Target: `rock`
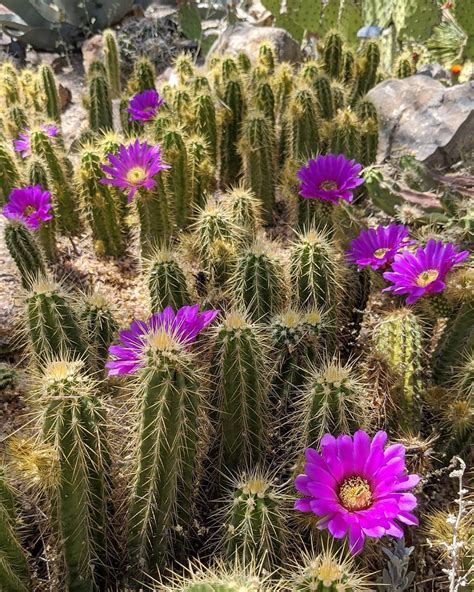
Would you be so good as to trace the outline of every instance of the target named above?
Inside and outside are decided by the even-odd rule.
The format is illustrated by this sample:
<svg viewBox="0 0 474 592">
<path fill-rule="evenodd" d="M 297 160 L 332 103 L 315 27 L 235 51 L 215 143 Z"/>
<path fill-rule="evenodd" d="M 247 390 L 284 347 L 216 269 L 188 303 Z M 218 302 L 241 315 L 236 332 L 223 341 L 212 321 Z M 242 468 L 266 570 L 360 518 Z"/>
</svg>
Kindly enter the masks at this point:
<svg viewBox="0 0 474 592">
<path fill-rule="evenodd" d="M 60 83 L 58 86 L 58 91 L 60 100 L 61 110 L 62 111 L 63 111 L 67 108 L 66 107 L 70 105 L 72 101 L 72 94 L 70 89 L 66 86 Z"/>
<path fill-rule="evenodd" d="M 474 81 L 449 87 L 444 86 L 436 80 L 425 75 L 415 75 L 404 79 L 393 79 L 384 81 L 369 91 L 368 97 L 376 106 L 379 118 L 380 133 L 378 155 L 379 162 L 399 157 L 410 152 L 418 160 L 431 167 L 447 167 L 458 161 L 462 154 L 470 153 L 474 148 Z"/>
<path fill-rule="evenodd" d="M 254 26 L 247 23 L 238 23 L 230 25 L 213 45 L 209 51 L 208 58 L 214 54 L 226 54 L 224 53 L 236 54 L 244 50 L 252 61 L 257 58 L 258 52 L 258 46 L 263 41 L 269 41 L 273 43 L 279 60 L 295 63 L 300 61 L 301 55 L 299 44 L 294 40 L 288 32 L 280 28 Z"/>
<path fill-rule="evenodd" d="M 97 34 L 83 42 L 81 50 L 83 58 L 84 71 L 87 73 L 92 62 L 99 60 L 103 60 L 104 55 L 103 50 L 103 39 L 101 34 Z"/>
<path fill-rule="evenodd" d="M 445 80 L 447 81 L 451 79 L 450 74 L 440 65 L 442 64 L 434 63 L 432 64 L 425 64 L 420 67 L 417 71 L 417 75 L 425 75 L 437 80 Z"/>
</svg>

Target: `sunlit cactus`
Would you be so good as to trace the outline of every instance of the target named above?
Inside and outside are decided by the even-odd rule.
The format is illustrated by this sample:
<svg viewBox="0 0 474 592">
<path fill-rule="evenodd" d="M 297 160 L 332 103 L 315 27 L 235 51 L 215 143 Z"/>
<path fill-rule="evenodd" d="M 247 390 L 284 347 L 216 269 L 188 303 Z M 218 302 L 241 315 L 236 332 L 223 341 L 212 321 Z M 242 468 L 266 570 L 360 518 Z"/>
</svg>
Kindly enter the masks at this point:
<svg viewBox="0 0 474 592">
<path fill-rule="evenodd" d="M 168 177 L 168 171 L 161 171 L 156 180 L 156 186 L 151 190 L 142 190 L 134 201 L 140 224 L 139 233 L 140 250 L 142 258 L 146 258 L 160 242 L 170 240 L 173 230 L 173 217 L 176 211 L 172 209 L 169 197 L 168 188 L 172 183 Z"/>
<path fill-rule="evenodd" d="M 410 59 L 402 56 L 395 65 L 395 74 L 397 78 L 406 78 L 413 75 L 416 72 Z"/>
<path fill-rule="evenodd" d="M 217 137 L 216 111 L 213 99 L 210 94 L 203 93 L 197 95 L 194 100 L 194 113 L 196 130 L 206 141 L 208 145 L 209 156 L 211 157 L 213 163 L 216 163 L 217 159 L 217 148 L 218 144 Z"/>
<path fill-rule="evenodd" d="M 171 105 L 177 121 L 184 125 L 193 118 L 192 107 L 192 102 L 191 95 L 188 88 L 184 87 L 173 88 L 173 91 Z"/>
<path fill-rule="evenodd" d="M 103 32 L 104 52 L 104 56 L 108 79 L 112 98 L 119 98 L 121 94 L 121 81 L 120 58 L 120 53 L 116 36 L 113 30 L 108 29 Z"/>
<path fill-rule="evenodd" d="M 38 276 L 45 273 L 46 267 L 42 253 L 36 238 L 27 226 L 20 221 L 11 220 L 6 226 L 4 233 L 5 243 L 10 254 L 15 262 L 21 277 L 22 284 L 24 288 L 28 289 Z"/>
<path fill-rule="evenodd" d="M 179 83 L 185 85 L 194 75 L 194 68 L 193 59 L 191 54 L 186 52 L 180 52 L 177 56 L 174 63 L 174 68 L 178 77 Z"/>
<path fill-rule="evenodd" d="M 319 121 L 317 116 L 315 98 L 313 92 L 308 88 L 303 87 L 295 90 L 290 99 L 287 108 L 283 124 L 284 128 L 286 148 L 279 147 L 286 155 L 294 160 L 305 160 L 316 155 L 320 147 Z"/>
<path fill-rule="evenodd" d="M 336 81 L 332 81 L 331 86 L 331 93 L 332 91 L 334 109 L 335 115 L 340 110 L 344 109 L 346 105 L 347 97 L 347 90 L 343 83 Z"/>
<path fill-rule="evenodd" d="M 360 151 L 361 137 L 360 139 L 362 125 L 359 119 L 355 113 L 349 109 L 345 109 L 339 111 L 333 120 L 329 139 L 330 149 L 333 154 L 344 154 L 347 158 L 356 159 L 359 155 Z"/>
<path fill-rule="evenodd" d="M 18 75 L 17 70 L 12 62 L 6 59 L 2 64 L 0 70 L 0 93 L 7 106 L 19 102 L 20 98 L 20 93 Z"/>
<path fill-rule="evenodd" d="M 265 67 L 269 75 L 273 75 L 275 68 L 275 60 L 274 46 L 269 42 L 265 41 L 259 44 L 257 62 L 264 67 Z"/>
<path fill-rule="evenodd" d="M 177 126 L 166 128 L 163 134 L 161 142 L 163 153 L 164 162 L 172 163 L 171 169 L 168 171 L 164 180 L 164 184 L 169 203 L 169 206 L 174 215 L 174 220 L 178 228 L 183 228 L 188 224 L 191 214 L 191 209 L 189 185 L 188 160 L 188 155 L 186 147 L 186 137 L 182 128 Z"/>
<path fill-rule="evenodd" d="M 146 263 L 146 274 L 151 304 L 151 310 L 155 313 L 160 311 L 170 305 L 175 311 L 186 305 L 190 304 L 191 300 L 189 293 L 186 274 L 175 252 L 167 248 L 157 248 L 150 255 Z"/>
<path fill-rule="evenodd" d="M 339 78 L 342 72 L 344 56 L 343 49 L 343 39 L 337 32 L 331 31 L 326 36 L 324 40 L 323 60 L 325 72 L 332 78 Z"/>
<path fill-rule="evenodd" d="M 268 119 L 273 125 L 275 122 L 275 99 L 273 90 L 269 81 L 262 81 L 254 88 L 254 100 L 256 108 L 260 110 Z"/>
<path fill-rule="evenodd" d="M 275 99 L 275 109 L 278 121 L 282 121 L 287 107 L 290 96 L 294 87 L 294 74 L 292 66 L 285 62 L 277 65 L 272 81 Z"/>
<path fill-rule="evenodd" d="M 9 108 L 8 113 L 8 124 L 9 132 L 11 136 L 16 138 L 28 126 L 28 120 L 27 115 L 24 109 L 18 104 L 14 104 Z"/>
<path fill-rule="evenodd" d="M 231 188 L 224 194 L 224 204 L 231 221 L 240 228 L 248 240 L 252 241 L 256 238 L 257 234 L 261 227 L 262 220 L 261 209 L 261 203 L 251 191 L 241 184 Z"/>
<path fill-rule="evenodd" d="M 341 76 L 341 80 L 346 86 L 352 82 L 355 75 L 355 57 L 353 52 L 350 48 L 345 48 L 344 50 Z"/>
<path fill-rule="evenodd" d="M 186 147 L 188 156 L 189 172 L 189 186 L 191 206 L 193 211 L 199 208 L 202 208 L 208 195 L 212 194 L 217 182 L 216 175 L 215 165 L 210 155 L 209 144 L 204 137 L 195 134 L 186 139 Z"/>
<path fill-rule="evenodd" d="M 378 43 L 374 41 L 369 41 L 365 46 L 362 54 L 360 70 L 354 80 L 350 103 L 351 105 L 355 105 L 358 99 L 362 97 L 376 84 L 377 78 L 377 72 L 380 61 L 380 49 Z"/>
<path fill-rule="evenodd" d="M 198 74 L 192 78 L 190 84 L 192 92 L 196 95 L 203 93 L 207 93 L 211 92 L 211 86 L 208 77 L 202 74 Z"/>
<path fill-rule="evenodd" d="M 12 189 L 18 186 L 20 179 L 19 172 L 11 149 L 6 142 L 0 141 L 0 193 L 1 203 L 5 203 Z"/>
<path fill-rule="evenodd" d="M 379 130 L 377 120 L 370 119 L 362 124 L 359 142 L 360 142 L 359 149 L 358 161 L 365 166 L 368 166 L 376 162 L 379 136 Z"/>
<path fill-rule="evenodd" d="M 155 89 L 155 76 L 156 74 L 154 65 L 147 57 L 141 57 L 134 65 L 134 70 L 130 84 L 132 92 L 140 93 L 149 90 Z"/>
<path fill-rule="evenodd" d="M 224 84 L 230 80 L 235 78 L 239 76 L 239 71 L 237 63 L 233 57 L 229 56 L 223 58 L 220 66 L 221 68 L 221 72 L 222 80 Z"/>
<path fill-rule="evenodd" d="M 109 130 L 113 129 L 113 120 L 112 99 L 111 92 L 107 75 L 96 74 L 90 77 L 89 84 L 89 99 L 88 103 L 89 111 L 89 125 L 90 129 L 97 132 Z"/>
<path fill-rule="evenodd" d="M 320 115 L 325 120 L 330 120 L 334 115 L 334 107 L 331 84 L 330 79 L 326 76 L 322 75 L 317 77 L 312 86 L 316 97 Z"/>
<path fill-rule="evenodd" d="M 43 91 L 45 98 L 45 102 L 47 117 L 61 124 L 61 113 L 60 100 L 53 69 L 48 64 L 42 64 L 39 69 L 39 74 Z"/>
<path fill-rule="evenodd" d="M 224 186 L 235 183 L 242 168 L 242 160 L 238 150 L 238 141 L 242 123 L 246 108 L 243 87 L 241 81 L 237 78 L 232 78 L 226 81 L 222 99 L 225 106 L 221 128 L 220 155 L 220 174 L 221 184 Z"/>
<path fill-rule="evenodd" d="M 236 61 L 237 59 L 238 68 L 241 74 L 247 74 L 251 71 L 252 63 L 250 59 L 247 54 L 243 51 L 242 51 L 237 54 Z"/>
</svg>

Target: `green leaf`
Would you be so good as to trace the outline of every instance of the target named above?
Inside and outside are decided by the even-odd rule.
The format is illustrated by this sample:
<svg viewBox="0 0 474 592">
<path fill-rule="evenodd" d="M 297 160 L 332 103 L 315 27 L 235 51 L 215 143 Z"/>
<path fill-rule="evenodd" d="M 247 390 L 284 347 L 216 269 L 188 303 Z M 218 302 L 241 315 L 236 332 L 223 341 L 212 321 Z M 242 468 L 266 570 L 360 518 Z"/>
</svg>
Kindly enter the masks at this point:
<svg viewBox="0 0 474 592">
<path fill-rule="evenodd" d="M 190 39 L 198 41 L 201 39 L 202 33 L 201 18 L 197 6 L 193 3 L 187 3 L 180 6 L 179 15 L 181 27 L 184 35 Z"/>
</svg>

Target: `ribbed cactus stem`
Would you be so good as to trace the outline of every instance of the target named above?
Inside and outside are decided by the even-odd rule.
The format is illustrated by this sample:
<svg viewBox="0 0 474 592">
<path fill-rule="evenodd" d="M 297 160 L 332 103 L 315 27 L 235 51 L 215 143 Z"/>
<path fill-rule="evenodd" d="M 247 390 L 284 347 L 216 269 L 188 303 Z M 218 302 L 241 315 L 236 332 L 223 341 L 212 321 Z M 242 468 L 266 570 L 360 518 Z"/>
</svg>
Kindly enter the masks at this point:
<svg viewBox="0 0 474 592">
<path fill-rule="evenodd" d="M 10 107 L 8 114 L 8 126 L 10 131 L 10 135 L 15 138 L 28 126 L 28 120 L 27 115 L 25 111 L 20 105 L 15 104 Z"/>
<path fill-rule="evenodd" d="M 236 59 L 237 61 L 239 71 L 243 74 L 248 74 L 250 71 L 252 66 L 252 62 L 248 56 L 245 52 L 241 51 L 242 52 L 239 52 Z"/>
<path fill-rule="evenodd" d="M 190 304 L 191 300 L 188 289 L 186 274 L 176 255 L 173 251 L 166 248 L 161 248 L 154 251 L 150 256 L 146 264 L 147 270 L 147 280 L 151 304 L 151 309 L 153 313 L 158 313 L 169 305 L 175 310 Z"/>
<path fill-rule="evenodd" d="M 395 73 L 397 78 L 406 78 L 414 74 L 414 69 L 410 60 L 406 58 L 400 58 L 397 63 L 395 67 Z"/>
<path fill-rule="evenodd" d="M 256 106 L 268 119 L 274 126 L 275 123 L 275 100 L 274 93 L 272 87 L 268 81 L 262 81 L 256 86 L 255 91 L 255 102 Z"/>
<path fill-rule="evenodd" d="M 285 128 L 286 146 L 286 155 L 294 160 L 305 160 L 316 155 L 320 147 L 319 127 L 319 123 L 316 112 L 314 93 L 308 88 L 302 88 L 296 90 L 290 100 L 286 113 L 286 119 L 284 123 Z"/>
<path fill-rule="evenodd" d="M 38 276 L 44 274 L 46 270 L 46 266 L 36 238 L 26 225 L 19 221 L 12 221 L 6 225 L 4 233 L 6 245 L 11 256 L 15 262 L 20 273 L 22 284 L 24 288 L 28 289 Z"/>
<path fill-rule="evenodd" d="M 273 210 L 275 198 L 276 174 L 274 129 L 270 122 L 262 112 L 254 111 L 247 116 L 243 123 L 242 133 L 239 148 L 243 160 L 244 176 L 249 187 L 262 202 L 263 213 L 266 223 L 271 223 L 273 219 Z"/>
<path fill-rule="evenodd" d="M 258 52 L 258 63 L 264 67 L 267 71 L 270 76 L 274 73 L 275 67 L 275 55 L 273 45 L 269 42 L 264 41 L 259 45 Z"/>
<path fill-rule="evenodd" d="M 82 362 L 62 359 L 46 365 L 39 387 L 43 409 L 43 436 L 46 443 L 52 445 L 57 455 L 59 468 L 58 483 L 53 492 L 52 506 L 56 514 L 53 518 L 53 526 L 60 542 L 65 568 L 66 589 L 71 592 L 91 592 L 105 583 L 109 552 L 107 503 L 110 495 L 107 483 L 107 471 L 111 468 L 106 435 L 106 413 L 96 393 L 97 386 L 85 373 Z"/>
<path fill-rule="evenodd" d="M 339 78 L 342 72 L 344 55 L 343 52 L 343 38 L 336 32 L 329 32 L 324 41 L 323 60 L 325 72 L 332 78 Z"/>
<path fill-rule="evenodd" d="M 346 48 L 344 51 L 343 60 L 342 70 L 341 75 L 341 80 L 345 85 L 349 85 L 353 81 L 355 73 L 355 59 L 354 54 L 351 49 Z"/>
<path fill-rule="evenodd" d="M 48 118 L 60 123 L 61 123 L 61 115 L 60 100 L 53 69 L 48 64 L 41 64 L 39 71 L 42 87 L 46 101 L 46 111 Z"/>
<path fill-rule="evenodd" d="M 204 206 L 207 196 L 212 193 L 215 188 L 217 182 L 216 177 L 216 168 L 209 154 L 209 144 L 202 136 L 196 135 L 191 135 L 186 142 L 186 147 L 188 155 L 190 196 L 191 206 L 194 211 Z"/>
<path fill-rule="evenodd" d="M 210 94 L 204 93 L 199 95 L 195 98 L 194 105 L 194 110 L 196 130 L 208 143 L 208 151 L 213 163 L 215 164 L 217 160 L 217 135 L 216 112 L 214 102 Z"/>
<path fill-rule="evenodd" d="M 133 81 L 134 91 L 138 93 L 155 89 L 155 74 L 156 76 L 155 68 L 151 61 L 145 57 L 141 57 L 136 63 L 134 67 Z"/>
<path fill-rule="evenodd" d="M 214 378 L 216 382 L 216 398 L 217 420 L 216 429 L 219 464 L 226 472 L 242 469 L 263 460 L 266 438 L 266 423 L 268 412 L 268 378 L 269 366 L 267 358 L 267 344 L 261 328 L 248 321 L 245 314 L 235 311 L 230 311 L 218 329 L 213 358 Z"/>
<path fill-rule="evenodd" d="M 17 69 L 11 61 L 7 60 L 3 62 L 0 71 L 0 91 L 2 96 L 5 100 L 6 105 L 9 106 L 15 103 L 18 103 L 20 99 L 20 92 Z"/>
<path fill-rule="evenodd" d="M 379 136 L 377 120 L 372 119 L 368 119 L 362 126 L 359 140 L 360 144 L 358 161 L 365 166 L 368 166 L 376 162 Z"/>
<path fill-rule="evenodd" d="M 18 518 L 16 503 L 11 489 L 5 478 L 3 468 L 0 468 L 0 589 L 11 592 L 26 592 L 31 591 L 28 562 L 25 553 L 22 548 L 16 529 Z"/>
<path fill-rule="evenodd" d="M 135 205 L 137 209 L 140 226 L 139 233 L 141 254 L 142 258 L 146 258 L 160 242 L 166 241 L 171 237 L 172 231 L 172 225 L 171 220 L 172 213 L 169 208 L 168 195 L 166 188 L 168 171 L 162 171 L 156 179 L 156 186 L 151 190 L 142 190 L 135 200 Z"/>
<path fill-rule="evenodd" d="M 103 75 L 96 74 L 90 78 L 89 85 L 89 125 L 90 129 L 97 132 L 111 130 L 113 129 L 113 115 L 111 91 L 107 77 Z"/>
<path fill-rule="evenodd" d="M 0 199 L 2 204 L 6 202 L 9 195 L 12 189 L 18 186 L 20 180 L 20 176 L 10 147 L 4 142 L 0 142 Z"/>
<path fill-rule="evenodd" d="M 220 173 L 221 185 L 226 186 L 235 183 L 242 167 L 242 160 L 238 150 L 238 141 L 245 110 L 245 105 L 242 84 L 238 78 L 234 78 L 227 81 L 224 88 L 223 101 L 225 108 L 221 127 L 220 164 Z"/>
<path fill-rule="evenodd" d="M 261 227 L 262 220 L 261 209 L 261 203 L 252 192 L 242 185 L 238 185 L 228 190 L 224 196 L 225 202 L 225 206 L 231 221 L 246 233 L 246 238 L 253 241 L 256 237 L 258 231 Z"/>
<path fill-rule="evenodd" d="M 290 97 L 294 87 L 294 76 L 293 69 L 290 64 L 285 62 L 278 65 L 273 78 L 273 84 L 275 99 L 275 107 L 278 122 L 282 123 Z"/>
<path fill-rule="evenodd" d="M 174 65 L 175 70 L 178 76 L 179 83 L 183 85 L 187 83 L 194 75 L 194 69 L 193 58 L 191 54 L 186 52 L 181 52 L 176 58 Z"/>
<path fill-rule="evenodd" d="M 339 111 L 334 120 L 331 132 L 330 145 L 332 154 L 343 154 L 347 157 L 353 159 L 358 157 L 360 149 L 360 138 L 362 125 L 356 114 L 349 109 L 345 109 Z"/>
<path fill-rule="evenodd" d="M 334 115 L 334 108 L 332 92 L 330 79 L 326 76 L 320 76 L 314 81 L 313 86 L 316 97 L 320 115 L 325 120 L 330 120 Z"/>
<path fill-rule="evenodd" d="M 174 221 L 179 229 L 184 228 L 189 222 L 191 211 L 189 184 L 188 156 L 186 147 L 184 131 L 178 127 L 172 127 L 164 131 L 162 141 L 163 156 L 165 161 L 172 164 L 171 169 L 167 172 L 164 182 L 170 206 L 174 212 Z"/>
<path fill-rule="evenodd" d="M 225 57 L 221 63 L 221 72 L 222 80 L 225 85 L 229 80 L 234 79 L 239 76 L 238 66 L 235 60 L 231 57 Z"/>
<path fill-rule="evenodd" d="M 47 221 L 42 222 L 38 231 L 38 239 L 46 259 L 50 262 L 55 262 L 57 258 L 56 229 L 56 221 L 54 215 L 52 219 Z M 49 186 L 47 170 L 44 162 L 37 157 L 31 156 L 28 160 L 26 172 L 28 184 L 33 186 L 40 185 L 44 190 L 48 190 Z"/>
<path fill-rule="evenodd" d="M 162 329 L 150 336 L 144 355 L 144 365 L 137 376 L 136 389 L 140 404 L 140 426 L 138 435 L 136 463 L 133 493 L 129 512 L 128 541 L 132 557 L 137 566 L 154 572 L 157 566 L 162 566 L 172 546 L 173 528 L 179 527 L 187 530 L 190 524 L 194 477 L 196 473 L 197 453 L 199 444 L 198 433 L 198 417 L 201 403 L 202 379 L 196 371 L 196 364 L 193 356 Z"/>
<path fill-rule="evenodd" d="M 121 93 L 121 82 L 120 59 L 120 53 L 115 32 L 108 28 L 103 34 L 105 64 L 112 98 L 119 98 Z"/>
<path fill-rule="evenodd" d="M 377 80 L 377 71 L 380 61 L 380 50 L 378 45 L 375 41 L 370 41 L 365 45 L 362 61 L 361 72 L 355 77 L 351 98 L 351 105 L 355 105 L 358 99 L 366 94 L 375 84 Z"/>
</svg>

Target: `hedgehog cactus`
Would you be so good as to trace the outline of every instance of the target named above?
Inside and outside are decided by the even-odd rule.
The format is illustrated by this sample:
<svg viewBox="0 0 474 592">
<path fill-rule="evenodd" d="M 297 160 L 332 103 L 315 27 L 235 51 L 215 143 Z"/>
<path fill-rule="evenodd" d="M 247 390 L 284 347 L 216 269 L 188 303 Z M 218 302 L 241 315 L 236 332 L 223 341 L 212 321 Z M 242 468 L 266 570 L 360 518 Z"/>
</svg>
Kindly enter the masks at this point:
<svg viewBox="0 0 474 592">
<path fill-rule="evenodd" d="M 217 159 L 217 136 L 216 111 L 213 100 L 210 94 L 206 93 L 203 93 L 196 96 L 194 100 L 194 114 L 196 131 L 205 139 L 208 144 L 208 151 L 213 163 L 215 164 Z"/>
<path fill-rule="evenodd" d="M 254 98 L 256 107 L 267 117 L 270 122 L 274 125 L 275 121 L 275 99 L 273 90 L 271 84 L 267 81 L 262 81 L 256 86 L 255 91 L 255 96 Z"/>
<path fill-rule="evenodd" d="M 3 204 L 7 199 L 12 189 L 19 185 L 20 180 L 20 176 L 10 147 L 4 142 L 0 140 L 0 199 Z"/>
<path fill-rule="evenodd" d="M 107 581 L 106 574 L 110 558 L 108 508 L 109 499 L 108 472 L 110 468 L 110 459 L 106 434 L 106 417 L 104 408 L 97 395 L 97 385 L 84 372 L 83 362 L 63 358 L 49 363 L 44 367 L 38 387 L 42 408 L 43 439 L 53 447 L 57 455 L 59 468 L 58 483 L 51 493 L 51 506 L 54 510 L 52 525 L 60 542 L 64 562 L 67 591 L 75 592 L 89 592 Z"/>
<path fill-rule="evenodd" d="M 397 78 L 406 78 L 413 75 L 415 72 L 412 64 L 410 60 L 406 58 L 400 58 L 397 63 L 395 67 L 395 74 Z"/>
<path fill-rule="evenodd" d="M 269 76 L 273 75 L 275 68 L 275 59 L 274 48 L 270 42 L 263 42 L 259 45 L 258 52 L 257 63 L 265 68 Z"/>
<path fill-rule="evenodd" d="M 0 90 L 3 100 L 4 98 L 7 107 L 20 101 L 20 90 L 17 70 L 12 62 L 8 60 L 3 62 L 0 71 Z"/>
<path fill-rule="evenodd" d="M 329 32 L 324 41 L 323 59 L 325 72 L 332 78 L 336 79 L 340 77 L 343 67 L 344 54 L 343 49 L 343 40 L 337 32 Z"/>
<path fill-rule="evenodd" d="M 193 59 L 191 54 L 186 52 L 182 52 L 177 55 L 175 60 L 174 67 L 180 84 L 185 85 L 188 81 L 194 77 L 194 70 Z"/>
<path fill-rule="evenodd" d="M 215 166 L 210 155 L 209 144 L 202 136 L 196 134 L 189 137 L 186 142 L 186 147 L 188 156 L 189 170 L 189 182 L 190 200 L 192 205 L 192 209 L 195 210 L 202 208 L 205 203 L 207 196 L 212 193 L 216 185 Z"/>
<path fill-rule="evenodd" d="M 232 78 L 226 81 L 222 100 L 225 106 L 221 128 L 220 159 L 220 175 L 222 186 L 230 185 L 235 183 L 242 167 L 242 161 L 238 151 L 238 141 L 245 110 L 245 102 L 242 85 L 241 81 L 237 78 Z"/>
<path fill-rule="evenodd" d="M 179 127 L 175 126 L 167 128 L 163 133 L 162 140 L 163 157 L 165 162 L 172 163 L 172 167 L 167 173 L 164 179 L 164 184 L 169 203 L 173 210 L 175 223 L 180 230 L 188 224 L 191 213 L 191 208 L 189 186 L 188 153 L 187 152 L 184 131 Z"/>
<path fill-rule="evenodd" d="M 239 71 L 238 66 L 235 60 L 232 57 L 228 56 L 222 60 L 221 65 L 221 72 L 222 80 L 224 84 L 233 79 L 239 76 Z"/>
<path fill-rule="evenodd" d="M 242 185 L 238 185 L 228 190 L 224 196 L 226 210 L 232 223 L 239 227 L 245 234 L 247 239 L 253 242 L 262 223 L 261 208 L 261 202 L 257 199 L 253 193 Z"/>
<path fill-rule="evenodd" d="M 11 256 L 15 262 L 20 273 L 22 284 L 24 288 L 28 289 L 38 276 L 45 273 L 46 267 L 42 253 L 37 242 L 36 238 L 26 225 L 19 221 L 12 220 L 5 228 L 5 242 Z"/>
<path fill-rule="evenodd" d="M 216 399 L 214 403 L 216 410 L 216 418 L 217 452 L 221 469 L 229 472 L 262 461 L 266 442 L 266 423 L 268 411 L 268 382 L 269 364 L 267 360 L 268 346 L 261 328 L 249 321 L 245 314 L 235 311 L 230 311 L 218 329 L 213 357 L 214 378 L 216 385 Z"/>
<path fill-rule="evenodd" d="M 39 69 L 39 74 L 43 91 L 45 98 L 46 111 L 48 118 L 61 124 L 61 115 L 60 100 L 53 69 L 48 64 L 42 64 Z"/>
<path fill-rule="evenodd" d="M 343 109 L 338 112 L 332 123 L 331 136 L 329 141 L 330 145 L 330 149 L 333 154 L 343 154 L 347 157 L 353 159 L 357 158 L 360 152 L 361 138 L 360 139 L 362 125 L 359 119 L 355 113 L 349 109 Z"/>
<path fill-rule="evenodd" d="M 0 391 L 3 391 L 12 388 L 17 384 L 18 378 L 17 371 L 11 366 L 7 364 L 0 363 Z"/>
<path fill-rule="evenodd" d="M 106 76 L 98 73 L 90 77 L 89 84 L 89 128 L 95 132 L 113 130 L 113 116 L 111 92 L 108 80 Z"/>
<path fill-rule="evenodd" d="M 120 97 L 121 93 L 121 81 L 120 58 L 120 53 L 115 33 L 110 29 L 103 32 L 104 55 L 106 70 L 112 98 L 116 99 Z"/>
<path fill-rule="evenodd" d="M 150 295 L 151 307 L 152 312 L 156 313 L 170 305 L 175 311 L 190 303 L 190 299 L 185 272 L 176 255 L 171 249 L 164 248 L 154 250 L 146 263 L 148 287 Z"/>
<path fill-rule="evenodd" d="M 325 120 L 331 120 L 334 115 L 334 106 L 331 85 L 330 79 L 326 76 L 318 76 L 312 85 L 315 93 L 320 115 Z"/>
<path fill-rule="evenodd" d="M 131 83 L 132 90 L 137 93 L 141 93 L 147 90 L 155 90 L 155 68 L 151 61 L 147 57 L 142 57 L 135 63 Z"/>
<path fill-rule="evenodd" d="M 295 160 L 304 160 L 316 155 L 320 147 L 319 127 L 319 123 L 316 111 L 314 93 L 308 88 L 298 88 L 292 95 L 287 108 L 284 125 L 285 139 L 287 145 L 285 151 L 287 156 Z"/>
</svg>

